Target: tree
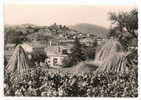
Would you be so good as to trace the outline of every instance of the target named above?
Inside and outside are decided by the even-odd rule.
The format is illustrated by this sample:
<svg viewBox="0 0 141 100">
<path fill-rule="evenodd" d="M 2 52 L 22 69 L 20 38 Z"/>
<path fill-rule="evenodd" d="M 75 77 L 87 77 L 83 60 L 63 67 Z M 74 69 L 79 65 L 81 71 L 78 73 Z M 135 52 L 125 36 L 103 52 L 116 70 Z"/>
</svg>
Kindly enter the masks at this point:
<svg viewBox="0 0 141 100">
<path fill-rule="evenodd" d="M 9 26 L 7 25 L 4 27 L 5 29 L 4 28 L 5 32 L 4 36 L 5 40 L 5 44 L 8 43 L 10 43 L 19 44 L 24 42 L 27 41 L 28 37 L 27 39 L 27 35 L 34 33 L 39 31 L 40 27 L 35 26 L 37 27 L 33 26 L 35 25 L 29 24 L 23 24 L 23 25 Z"/>
<path fill-rule="evenodd" d="M 18 31 L 17 32 L 17 27 L 13 26 L 13 27 L 8 26 L 10 27 L 5 27 L 5 35 L 4 33 L 5 41 L 5 45 L 7 43 L 11 43 L 18 44 L 22 43 L 26 38 L 23 34 L 22 32 Z"/>
<path fill-rule="evenodd" d="M 64 60 L 64 67 L 71 67 L 78 64 L 80 62 L 85 60 L 85 56 L 83 52 L 82 51 L 82 45 L 81 45 L 79 40 L 76 36 L 74 43 L 74 47 L 73 45 L 72 51 L 68 56 L 68 58 Z"/>
<path fill-rule="evenodd" d="M 138 13 L 137 9 L 133 9 L 132 11 L 128 12 L 122 12 L 118 14 L 114 13 L 110 13 L 110 19 L 112 22 L 112 24 L 116 25 L 116 28 L 117 26 L 122 33 L 123 31 L 126 30 L 134 37 L 137 38 L 137 33 L 136 35 L 135 30 L 139 29 L 138 28 Z"/>
<path fill-rule="evenodd" d="M 5 67 L 8 63 L 8 61 L 4 55 L 4 65 Z"/>
<path fill-rule="evenodd" d="M 131 40 L 133 39 L 137 40 L 138 35 L 136 31 L 138 28 L 138 13 L 137 9 L 133 9 L 132 11 L 128 12 L 121 12 L 117 14 L 115 13 L 110 13 L 110 15 L 109 19 L 111 20 L 112 24 L 112 26 L 115 26 L 111 28 L 108 36 L 117 38 L 124 46 L 125 48 L 129 47 L 130 43 L 131 45 Z"/>
<path fill-rule="evenodd" d="M 86 59 L 90 60 L 88 59 L 93 60 L 95 59 L 95 55 L 97 46 L 97 41 L 94 41 L 92 45 L 88 46 L 83 46 L 82 50 L 83 50 L 85 56 L 85 60 Z"/>
<path fill-rule="evenodd" d="M 38 62 L 39 63 L 40 62 L 44 62 L 47 57 L 44 51 L 33 51 L 31 55 L 32 57 L 31 62 L 35 62 L 33 63 Z"/>
</svg>

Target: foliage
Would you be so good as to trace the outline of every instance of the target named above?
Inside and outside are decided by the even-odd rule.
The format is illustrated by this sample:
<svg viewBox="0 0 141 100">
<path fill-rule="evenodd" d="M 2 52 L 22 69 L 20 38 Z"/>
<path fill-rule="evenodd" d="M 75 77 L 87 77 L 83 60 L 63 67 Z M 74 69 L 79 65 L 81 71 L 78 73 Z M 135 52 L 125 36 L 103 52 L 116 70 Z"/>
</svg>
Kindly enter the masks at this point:
<svg viewBox="0 0 141 100">
<path fill-rule="evenodd" d="M 4 65 L 5 67 L 8 63 L 8 61 L 4 55 Z"/>
<path fill-rule="evenodd" d="M 5 34 L 5 43 L 8 43 L 6 42 L 11 43 L 20 44 L 22 42 L 23 38 L 22 36 L 21 38 L 21 33 L 15 31 L 17 30 L 14 29 L 10 29 L 6 31 L 8 32 Z"/>
<path fill-rule="evenodd" d="M 6 86 L 4 89 L 5 92 L 4 92 L 6 96 L 42 96 L 55 97 L 53 96 L 60 97 L 86 97 L 137 97 L 138 95 L 138 80 L 137 73 L 135 70 L 131 70 L 130 72 L 125 74 L 124 72 L 123 74 L 117 73 L 117 74 L 110 72 L 112 73 L 96 73 L 98 74 L 92 73 L 82 73 L 74 74 L 62 71 L 55 71 L 51 72 L 44 69 L 36 68 L 32 69 L 31 69 L 29 74 L 25 74 L 25 76 L 23 80 L 18 80 L 13 84 L 8 83 L 8 81 L 5 81 Z M 8 77 L 5 77 L 5 80 L 8 80 Z"/>
<path fill-rule="evenodd" d="M 44 59 L 48 57 L 47 56 L 44 51 L 33 51 L 31 55 L 32 57 L 31 62 L 39 62 L 37 63 L 41 62 L 44 62 L 46 60 Z"/>
<path fill-rule="evenodd" d="M 92 45 L 88 46 L 82 46 L 82 50 L 84 53 L 85 59 L 90 60 L 94 60 L 95 58 L 96 51 L 97 47 L 98 46 L 96 41 L 94 41 Z"/>
<path fill-rule="evenodd" d="M 82 44 L 81 46 L 80 42 L 78 38 L 75 38 L 74 45 L 72 49 L 71 48 L 71 52 L 68 57 L 64 62 L 65 62 L 64 66 L 72 67 L 73 66 L 79 63 L 80 62 L 85 60 L 85 58 L 84 54 L 82 50 Z M 67 60 L 68 60 L 68 61 L 67 62 Z"/>
<path fill-rule="evenodd" d="M 78 64 L 79 62 L 87 60 L 94 60 L 95 59 L 95 55 L 97 47 L 97 42 L 95 41 L 91 44 L 93 45 L 87 46 L 83 44 L 79 44 L 81 43 L 77 40 L 79 39 L 76 39 L 74 45 L 74 47 L 72 49 L 72 53 L 68 55 L 70 56 L 66 57 L 65 58 L 63 61 L 63 66 L 66 67 L 71 67 Z"/>
<path fill-rule="evenodd" d="M 128 12 L 121 12 L 117 14 L 115 13 L 110 13 L 110 18 L 109 18 L 112 22 L 113 27 L 112 28 L 109 33 L 109 36 L 107 37 L 111 36 L 109 37 L 114 37 L 120 40 L 120 41 L 125 48 L 126 49 L 130 46 L 131 42 L 131 40 L 134 39 L 136 39 L 135 41 L 132 41 L 133 42 L 137 42 L 137 37 L 138 37 L 138 35 L 136 31 L 137 31 L 138 27 L 138 13 L 137 9 L 133 9 L 132 11 Z"/>
<path fill-rule="evenodd" d="M 65 57 L 62 62 L 63 63 L 63 67 L 72 67 L 72 65 L 71 58 L 69 57 Z"/>
</svg>

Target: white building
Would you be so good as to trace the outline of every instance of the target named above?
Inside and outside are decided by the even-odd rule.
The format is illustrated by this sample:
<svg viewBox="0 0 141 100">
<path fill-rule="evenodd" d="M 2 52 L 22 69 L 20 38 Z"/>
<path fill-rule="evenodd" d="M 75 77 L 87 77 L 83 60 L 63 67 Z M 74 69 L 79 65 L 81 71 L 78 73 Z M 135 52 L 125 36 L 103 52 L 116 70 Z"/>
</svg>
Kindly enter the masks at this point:
<svg viewBox="0 0 141 100">
<path fill-rule="evenodd" d="M 67 57 L 70 52 L 71 54 L 71 48 L 73 47 L 63 46 L 52 46 L 45 48 L 45 52 L 46 52 L 48 59 L 47 57 L 46 61 L 50 67 L 57 68 L 61 68 L 63 64 L 63 59 L 64 61 L 65 57 Z"/>
</svg>

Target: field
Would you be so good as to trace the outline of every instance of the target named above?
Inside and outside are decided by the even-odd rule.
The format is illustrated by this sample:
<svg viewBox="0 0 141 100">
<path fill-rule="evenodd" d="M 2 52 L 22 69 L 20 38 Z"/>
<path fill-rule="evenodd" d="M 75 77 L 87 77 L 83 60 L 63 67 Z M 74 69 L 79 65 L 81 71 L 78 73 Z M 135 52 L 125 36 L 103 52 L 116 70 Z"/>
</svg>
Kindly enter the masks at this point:
<svg viewBox="0 0 141 100">
<path fill-rule="evenodd" d="M 5 95 L 8 96 L 47 96 L 52 97 L 56 96 L 67 97 L 93 97 L 119 97 L 137 97 L 138 95 L 138 87 L 137 76 L 136 72 L 132 71 L 130 71 L 130 73 L 119 74 L 111 73 L 97 73 L 99 74 L 91 73 L 79 73 L 75 74 L 69 73 L 70 69 L 71 68 L 65 68 L 60 70 L 52 69 L 47 70 L 47 69 L 36 68 L 36 69 L 28 71 L 30 73 L 25 74 L 23 78 L 22 79 L 18 76 L 13 80 L 9 81 L 8 76 L 5 79 L 5 85 L 6 83 L 5 91 Z"/>
</svg>

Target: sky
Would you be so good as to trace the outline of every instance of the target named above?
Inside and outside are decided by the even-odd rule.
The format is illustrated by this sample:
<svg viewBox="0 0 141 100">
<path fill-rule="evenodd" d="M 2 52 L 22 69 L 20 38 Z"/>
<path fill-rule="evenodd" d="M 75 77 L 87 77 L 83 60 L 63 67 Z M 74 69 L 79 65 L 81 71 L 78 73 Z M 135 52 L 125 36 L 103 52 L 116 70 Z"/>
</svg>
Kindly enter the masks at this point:
<svg viewBox="0 0 141 100">
<path fill-rule="evenodd" d="M 112 6 L 92 5 L 83 5 L 61 4 L 6 4 L 4 8 L 4 23 L 6 24 L 13 25 L 29 23 L 42 26 L 48 26 L 56 22 L 57 24 L 66 25 L 73 25 L 81 23 L 86 23 L 93 24 L 101 26 L 108 28 L 110 27 L 111 22 L 109 21 L 109 17 L 108 13 L 111 12 L 115 12 L 117 13 L 123 11 L 129 11 L 136 7 L 132 5 L 122 6 L 117 5 Z"/>
</svg>

